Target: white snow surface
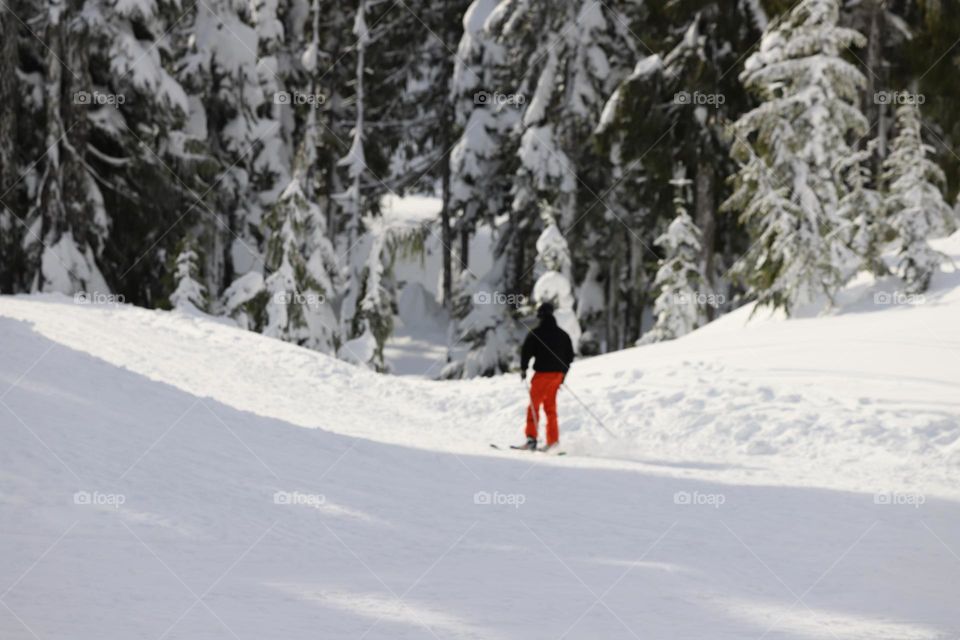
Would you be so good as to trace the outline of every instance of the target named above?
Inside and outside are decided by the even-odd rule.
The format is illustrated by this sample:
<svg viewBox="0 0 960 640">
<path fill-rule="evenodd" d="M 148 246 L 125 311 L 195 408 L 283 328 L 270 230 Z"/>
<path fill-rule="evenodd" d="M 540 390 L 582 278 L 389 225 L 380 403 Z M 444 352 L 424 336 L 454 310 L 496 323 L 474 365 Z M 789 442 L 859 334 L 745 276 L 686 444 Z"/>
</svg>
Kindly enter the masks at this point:
<svg viewBox="0 0 960 640">
<path fill-rule="evenodd" d="M 120 306 L 79 305 L 58 294 L 0 298 L 0 638 L 126 639 L 131 638 L 633 638 L 943 640 L 960 636 L 956 607 L 960 569 L 960 363 L 956 333 L 960 311 L 960 275 L 948 263 L 920 304 L 877 304 L 895 290 L 895 280 L 853 283 L 832 313 L 784 321 L 742 309 L 684 338 L 576 362 L 558 401 L 565 458 L 491 450 L 519 439 L 525 394 L 517 376 L 445 382 L 377 375 L 331 358 L 198 316 Z M 938 249 L 960 259 L 960 237 L 937 242 Z"/>
</svg>

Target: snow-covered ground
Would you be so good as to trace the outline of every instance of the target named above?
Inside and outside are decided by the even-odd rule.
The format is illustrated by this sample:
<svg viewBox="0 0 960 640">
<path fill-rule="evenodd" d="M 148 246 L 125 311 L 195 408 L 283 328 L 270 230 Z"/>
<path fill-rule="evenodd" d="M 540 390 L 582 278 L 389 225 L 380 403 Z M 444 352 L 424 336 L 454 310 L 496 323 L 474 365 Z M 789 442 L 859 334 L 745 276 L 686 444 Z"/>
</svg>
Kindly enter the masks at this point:
<svg viewBox="0 0 960 640">
<path fill-rule="evenodd" d="M 832 315 L 791 320 L 753 318 L 745 308 L 681 340 L 578 362 L 559 398 L 565 458 L 492 451 L 487 443 L 519 440 L 525 390 L 516 376 L 449 383 L 379 375 L 208 319 L 127 307 L 83 305 L 61 297 L 0 297 L 0 639 L 208 638 L 633 638 L 943 640 L 960 638 L 960 399 L 960 274 L 947 265 L 922 302 L 884 304 L 893 282 L 853 284 Z M 960 260 L 960 240 L 952 238 L 938 247 Z"/>
</svg>

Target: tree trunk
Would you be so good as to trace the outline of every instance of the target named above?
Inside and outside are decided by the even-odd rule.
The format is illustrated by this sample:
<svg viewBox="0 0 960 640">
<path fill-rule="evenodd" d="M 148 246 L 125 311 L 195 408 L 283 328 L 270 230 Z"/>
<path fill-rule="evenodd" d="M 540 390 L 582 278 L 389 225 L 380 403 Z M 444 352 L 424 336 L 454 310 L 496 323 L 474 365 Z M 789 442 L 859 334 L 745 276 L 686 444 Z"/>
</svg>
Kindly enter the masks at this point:
<svg viewBox="0 0 960 640">
<path fill-rule="evenodd" d="M 637 267 L 636 263 L 638 254 L 635 250 L 637 240 L 632 236 L 627 238 L 626 251 L 624 258 L 624 269 L 626 282 L 623 293 L 623 338 L 621 342 L 625 345 L 634 343 L 637 339 L 635 327 L 641 323 L 634 316 L 636 309 L 635 300 L 637 296 Z"/>
<path fill-rule="evenodd" d="M 0 3 L 0 67 L 6 71 L 0 75 L 0 142 L 0 197 L 0 293 L 13 293 L 19 290 L 18 278 L 22 271 L 20 244 L 22 232 L 21 223 L 13 216 L 20 207 L 16 197 L 17 193 L 14 186 L 18 181 L 17 138 L 18 133 L 17 118 L 18 91 L 16 71 L 19 67 L 17 44 L 18 38 L 16 17 L 7 5 Z"/>
<path fill-rule="evenodd" d="M 471 235 L 470 230 L 465 227 L 461 227 L 460 232 L 460 263 L 465 270 L 469 270 L 469 263 L 470 243 Z"/>
<path fill-rule="evenodd" d="M 876 94 L 885 89 L 883 62 L 883 40 L 885 28 L 885 0 L 873 0 L 870 4 L 870 12 L 866 61 L 867 68 L 866 105 L 865 112 L 868 118 L 868 125 L 873 126 L 876 122 L 878 148 L 874 158 L 872 167 L 875 175 L 880 174 L 882 159 L 886 157 L 887 137 L 886 106 L 876 99 Z"/>
<path fill-rule="evenodd" d="M 63 175 L 63 193 L 67 214 L 67 225 L 80 249 L 90 246 L 95 256 L 100 254 L 102 237 L 96 226 L 90 195 L 90 177 L 84 162 L 90 134 L 89 105 L 78 103 L 75 97 L 80 91 L 92 91 L 93 83 L 89 71 L 89 40 L 86 33 L 76 33 L 64 22 L 61 32 L 63 43 L 63 58 L 68 66 L 62 71 L 63 88 L 61 98 L 62 127 L 65 127 L 63 143 L 64 153 L 61 159 Z M 81 14 L 82 3 L 74 1 L 71 13 Z"/>
<path fill-rule="evenodd" d="M 699 159 L 695 178 L 696 196 L 696 211 L 697 225 L 701 233 L 701 267 L 709 293 L 713 292 L 715 287 L 714 276 L 714 253 L 716 229 L 716 218 L 715 185 L 716 180 L 714 167 L 705 159 Z M 714 320 L 715 308 L 711 305 L 706 305 L 707 320 Z"/>
<path fill-rule="evenodd" d="M 451 222 L 450 197 L 451 172 L 448 155 L 449 144 L 453 122 L 452 106 L 450 100 L 444 99 L 441 116 L 442 121 L 441 126 L 440 144 L 444 154 L 440 161 L 442 165 L 441 172 L 442 205 L 441 212 L 442 266 L 443 270 L 442 279 L 442 288 L 443 306 L 448 312 L 452 311 L 453 285 L 452 258 L 453 230 Z"/>
<path fill-rule="evenodd" d="M 0 146 L 0 198 L 5 204 L 12 201 L 10 190 L 17 179 L 16 139 L 17 135 L 17 76 L 16 71 L 19 67 L 17 47 L 17 21 L 11 9 L 5 4 L 0 4 L 0 67 L 6 71 L 0 75 L 0 140 L 4 141 Z"/>
</svg>

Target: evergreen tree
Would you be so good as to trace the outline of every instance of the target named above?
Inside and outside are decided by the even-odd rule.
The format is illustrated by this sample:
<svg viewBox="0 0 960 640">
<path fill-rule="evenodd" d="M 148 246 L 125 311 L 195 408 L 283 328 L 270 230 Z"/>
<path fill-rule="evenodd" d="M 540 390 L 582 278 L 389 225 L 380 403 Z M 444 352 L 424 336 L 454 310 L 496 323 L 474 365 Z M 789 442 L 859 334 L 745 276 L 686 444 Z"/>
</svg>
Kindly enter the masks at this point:
<svg viewBox="0 0 960 640">
<path fill-rule="evenodd" d="M 640 336 L 640 319 L 648 306 L 649 275 L 657 270 L 659 257 L 651 248 L 658 229 L 664 228 L 674 216 L 669 185 L 677 162 L 689 167 L 694 181 L 690 213 L 702 234 L 701 269 L 705 277 L 704 290 L 723 291 L 730 286 L 727 269 L 734 255 L 747 247 L 734 220 L 718 214 L 718 205 L 728 194 L 725 178 L 736 168 L 730 157 L 729 122 L 747 109 L 748 99 L 734 72 L 741 64 L 742 52 L 753 46 L 759 35 L 757 27 L 766 24 L 766 17 L 758 2 L 731 3 L 714 0 L 679 0 L 675 2 L 645 5 L 636 23 L 646 45 L 661 53 L 644 56 L 608 99 L 598 131 L 598 139 L 610 158 L 610 186 L 604 188 L 605 198 L 616 217 L 596 209 L 590 221 L 597 231 L 593 253 L 605 256 L 606 303 L 588 331 L 603 336 L 598 342 L 612 349 L 625 347 Z M 708 307 L 710 319 L 719 309 Z M 624 223 L 633 233 L 622 234 Z"/>
<path fill-rule="evenodd" d="M 377 343 L 376 336 L 365 313 L 379 309 L 378 305 L 365 309 L 363 303 L 365 297 L 373 293 L 369 291 L 367 279 L 371 272 L 365 263 L 371 254 L 372 247 L 361 247 L 361 224 L 364 211 L 364 199 L 362 178 L 368 170 L 364 147 L 366 94 L 365 89 L 366 53 L 372 39 L 366 19 L 367 3 L 363 0 L 359 0 L 354 21 L 353 32 L 355 36 L 356 72 L 354 103 L 355 122 L 353 127 L 351 145 L 338 164 L 346 169 L 349 185 L 345 191 L 335 195 L 346 217 L 346 245 L 347 281 L 345 285 L 346 294 L 341 304 L 340 323 L 345 342 L 341 356 L 363 364 L 373 363 L 377 356 Z M 375 265 L 372 272 L 376 278 L 380 271 Z"/>
<path fill-rule="evenodd" d="M 175 309 L 191 312 L 207 310 L 207 299 L 206 288 L 200 283 L 201 275 L 201 264 L 199 256 L 196 250 L 196 243 L 190 240 L 183 241 L 179 251 L 176 256 L 174 267 L 174 276 L 175 288 L 169 298 L 171 306 Z"/>
<path fill-rule="evenodd" d="M 870 161 L 875 154 L 875 141 L 871 141 L 865 149 L 852 152 L 848 158 L 842 160 L 837 169 L 844 180 L 848 190 L 838 204 L 838 217 L 850 229 L 847 241 L 853 252 L 861 262 L 862 268 L 877 275 L 885 275 L 887 270 L 881 256 L 883 246 L 887 233 L 884 212 L 884 200 L 882 194 L 871 186 L 872 180 Z"/>
<path fill-rule="evenodd" d="M 884 164 L 884 178 L 889 186 L 885 202 L 889 225 L 894 237 L 894 244 L 899 260 L 899 273 L 905 282 L 908 292 L 914 294 L 921 293 L 927 289 L 931 278 L 943 257 L 930 247 L 927 239 L 943 235 L 956 228 L 953 212 L 946 203 L 939 188 L 945 181 L 945 174 L 928 156 L 933 150 L 923 142 L 921 130 L 921 114 L 917 104 L 902 105 L 897 112 L 897 135 L 893 142 L 891 152 Z"/>
<path fill-rule="evenodd" d="M 463 33 L 458 45 L 451 83 L 451 98 L 454 108 L 457 137 L 449 158 L 450 181 L 448 205 L 459 242 L 455 264 L 460 270 L 454 279 L 449 348 L 465 343 L 469 348 L 464 360 L 450 363 L 442 372 L 441 377 L 489 375 L 509 369 L 513 354 L 512 336 L 517 334 L 512 309 L 507 305 L 495 305 L 487 298 L 492 291 L 507 292 L 508 260 L 506 253 L 512 246 L 510 225 L 497 224 L 496 218 L 509 207 L 511 182 L 508 168 L 515 163 L 515 147 L 509 135 L 520 114 L 513 86 L 503 71 L 507 53 L 487 24 L 499 4 L 497 0 L 474 0 L 463 15 Z M 470 267 L 469 238 L 482 225 L 488 225 L 497 236 L 494 249 L 498 256 L 489 272 L 476 274 Z"/>
<path fill-rule="evenodd" d="M 851 153 L 855 137 L 867 132 L 867 122 L 856 104 L 864 79 L 862 72 L 841 57 L 847 46 L 864 43 L 859 32 L 838 26 L 839 10 L 837 0 L 803 0 L 792 10 L 767 26 L 758 51 L 747 60 L 741 79 L 747 89 L 763 100 L 759 106 L 743 115 L 734 125 L 734 156 L 742 165 L 735 179 L 736 190 L 725 206 L 737 211 L 750 233 L 753 244 L 738 266 L 738 272 L 759 304 L 785 309 L 787 313 L 821 293 L 830 298 L 844 284 L 849 253 L 844 243 L 843 222 L 838 216 L 839 205 L 847 187 L 835 178 L 833 168 Z"/>
<path fill-rule="evenodd" d="M 86 23 L 80 19 L 77 8 L 61 0 L 52 0 L 34 16 L 43 24 L 41 31 L 46 49 L 43 53 L 43 144 L 47 151 L 43 158 L 35 195 L 29 211 L 28 228 L 24 240 L 30 289 L 34 291 L 54 291 L 67 294 L 84 291 L 106 292 L 110 290 L 101 273 L 98 262 L 109 227 L 103 206 L 102 194 L 88 169 L 84 158 L 90 133 L 85 96 L 91 95 L 92 84 L 88 59 L 93 34 Z"/>
<path fill-rule="evenodd" d="M 501 178 L 503 135 L 518 115 L 517 107 L 497 98 L 508 95 L 508 87 L 497 86 L 495 69 L 504 64 L 504 50 L 484 26 L 498 4 L 497 0 L 473 0 L 463 17 L 463 34 L 459 43 L 453 71 L 451 91 L 458 135 L 450 156 L 450 207 L 457 218 L 456 225 L 462 239 L 468 237 L 480 224 L 491 223 L 494 215 L 503 210 L 508 197 L 508 185 Z M 466 265 L 469 261 L 465 241 L 461 241 L 460 260 Z"/>
<path fill-rule="evenodd" d="M 858 60 L 865 69 L 866 84 L 862 100 L 863 110 L 875 132 L 877 152 L 869 158 L 871 172 L 880 174 L 880 163 L 888 153 L 890 135 L 893 122 L 894 94 L 891 89 L 896 81 L 890 72 L 896 69 L 898 60 L 904 56 L 904 45 L 913 38 L 913 29 L 903 18 L 903 11 L 913 12 L 913 0 L 893 3 L 888 0 L 861 0 L 853 3 L 848 0 L 843 3 L 842 22 L 865 35 L 864 47 L 857 51 Z"/>
<path fill-rule="evenodd" d="M 911 290 L 925 288 L 937 260 L 925 240 L 955 226 L 942 201 L 957 201 L 960 176 L 952 150 L 960 136 L 956 59 L 943 55 L 955 42 L 958 20 L 943 2 L 863 0 L 744 1 L 682 0 L 660 3 L 524 0 L 377 1 L 289 0 L 209 0 L 190 6 L 177 0 L 7 0 L 0 11 L 0 163 L 0 292 L 114 290 L 136 304 L 165 307 L 173 297 L 194 306 L 201 286 L 211 299 L 208 309 L 248 328 L 342 355 L 349 340 L 363 363 L 381 369 L 395 305 L 394 253 L 402 246 L 422 246 L 422 233 L 382 217 L 380 199 L 388 191 L 439 195 L 443 275 L 439 291 L 456 321 L 449 347 L 461 338 L 469 352 L 444 375 L 487 375 L 510 369 L 520 329 L 519 292 L 531 292 L 546 274 L 564 279 L 575 302 L 581 354 L 627 347 L 639 337 L 653 300 L 660 253 L 650 249 L 676 217 L 668 185 L 676 163 L 690 169 L 689 217 L 700 232 L 702 293 L 735 289 L 726 267 L 743 253 L 736 272 L 758 301 L 787 309 L 843 285 L 849 262 L 883 274 L 882 248 L 892 239 Z M 912 99 L 923 104 L 925 119 L 906 122 L 885 166 L 893 109 Z M 477 230 L 493 235 L 494 267 L 477 275 L 467 248 Z M 545 269 L 544 239 L 566 242 L 563 269 Z M 848 47 L 863 63 L 867 79 L 844 60 Z M 742 60 L 763 29 L 765 37 L 740 74 Z M 321 296 L 323 314 L 301 303 Z M 715 215 L 721 201 L 740 217 Z M 543 202 L 557 212 L 553 220 L 542 219 Z M 876 148 L 863 144 L 869 121 Z"/>
<path fill-rule="evenodd" d="M 665 256 L 656 275 L 654 285 L 659 293 L 654 304 L 655 325 L 641 340 L 640 344 L 645 344 L 678 338 L 701 326 L 706 320 L 703 286 L 704 279 L 700 267 L 701 235 L 687 211 L 687 198 L 685 193 L 692 181 L 679 177 L 671 181 L 676 191 L 674 202 L 676 215 L 664 234 L 657 238 L 656 243 L 663 251 Z"/>
<path fill-rule="evenodd" d="M 233 0 L 213 0 L 199 4 L 184 19 L 180 26 L 189 35 L 179 55 L 179 79 L 187 91 L 191 122 L 188 141 L 195 150 L 189 157 L 191 164 L 197 165 L 200 182 L 190 193 L 197 211 L 206 224 L 211 243 L 208 270 L 212 280 L 222 287 L 245 274 L 262 268 L 265 237 L 263 230 L 264 203 L 275 202 L 278 190 L 289 183 L 292 152 L 282 137 L 280 123 L 273 117 L 275 96 L 284 90 L 277 69 L 277 41 L 283 33 L 275 4 L 263 3 L 246 6 Z"/>
<path fill-rule="evenodd" d="M 335 353 L 339 340 L 337 319 L 332 307 L 335 292 L 334 281 L 338 269 L 337 260 L 333 247 L 325 235 L 324 220 L 319 206 L 307 200 L 303 192 L 298 174 L 289 184 L 265 221 L 270 233 L 265 265 L 269 273 L 263 281 L 267 294 L 265 334 L 327 353 Z"/>
<path fill-rule="evenodd" d="M 469 347 L 464 359 L 448 363 L 442 371 L 441 378 L 467 378 L 479 376 L 491 376 L 510 371 L 515 365 L 517 358 L 517 347 L 522 336 L 520 323 L 515 318 L 519 312 L 518 307 L 523 300 L 518 295 L 501 290 L 507 268 L 507 257 L 502 253 L 494 259 L 493 267 L 478 279 L 473 279 L 462 285 L 463 294 L 455 311 L 461 319 L 457 328 L 456 342 L 465 344 Z"/>
<path fill-rule="evenodd" d="M 542 201 L 558 211 L 558 225 L 574 225 L 578 220 L 578 201 L 597 192 L 597 181 L 591 178 L 601 165 L 589 140 L 600 118 L 604 99 L 625 73 L 627 60 L 635 49 L 624 19 L 615 7 L 587 1 L 571 0 L 562 3 L 542 2 L 506 2 L 495 5 L 475 3 L 465 28 L 464 50 L 481 52 L 492 67 L 489 74 L 467 74 L 466 88 L 479 87 L 483 104 L 472 108 L 464 137 L 453 155 L 456 166 L 454 185 L 455 198 L 464 199 L 457 191 L 481 192 L 474 209 L 503 199 L 505 185 L 509 190 L 508 216 L 496 222 L 498 270 L 484 276 L 485 286 L 504 293 L 529 290 L 535 262 L 532 244 L 543 228 L 539 214 Z M 480 338 L 470 347 L 491 355 Z M 481 31 L 476 28 L 483 8 L 488 12 Z M 513 172 L 509 186 L 498 181 Z M 497 345 L 493 352 L 507 351 L 506 345 Z M 500 175 L 489 180 L 491 169 Z M 492 283 L 494 275 L 503 279 Z"/>
<path fill-rule="evenodd" d="M 548 209 L 544 212 L 546 226 L 537 241 L 537 261 L 541 271 L 533 287 L 533 302 L 537 305 L 547 302 L 553 304 L 558 325 L 568 333 L 576 351 L 581 334 L 581 330 L 576 314 L 574 292 L 572 281 L 572 265 L 568 245 L 555 221 L 553 212 Z"/>
<path fill-rule="evenodd" d="M 584 328 L 581 349 L 586 353 L 600 353 L 623 348 L 635 341 L 640 332 L 640 322 L 646 302 L 647 276 L 654 255 L 647 239 L 652 236 L 659 208 L 655 177 L 660 159 L 651 157 L 659 151 L 662 140 L 650 139 L 645 150 L 637 150 L 644 144 L 636 139 L 663 126 L 659 136 L 673 129 L 663 118 L 663 69 L 661 56 L 653 55 L 642 58 L 628 77 L 617 87 L 608 100 L 596 131 L 600 147 L 608 150 L 609 184 L 602 192 L 605 206 L 595 204 L 584 211 L 594 236 L 586 241 L 592 255 L 578 297 L 578 313 Z M 650 127 L 635 126 L 632 121 L 644 113 Z"/>
</svg>

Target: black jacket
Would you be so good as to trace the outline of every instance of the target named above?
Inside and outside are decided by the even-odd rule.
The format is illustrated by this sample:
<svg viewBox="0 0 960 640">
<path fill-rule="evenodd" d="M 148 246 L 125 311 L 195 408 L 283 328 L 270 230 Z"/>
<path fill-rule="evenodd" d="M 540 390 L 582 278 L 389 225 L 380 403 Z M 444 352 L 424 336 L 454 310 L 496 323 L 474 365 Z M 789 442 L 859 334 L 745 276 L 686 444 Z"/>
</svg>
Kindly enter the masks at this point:
<svg viewBox="0 0 960 640">
<path fill-rule="evenodd" d="M 526 372 L 530 359 L 534 359 L 534 370 L 538 372 L 567 372 L 574 358 L 573 346 L 569 335 L 557 325 L 554 316 L 548 316 L 541 319 L 539 325 L 529 333 L 521 348 L 521 369 Z"/>
</svg>

